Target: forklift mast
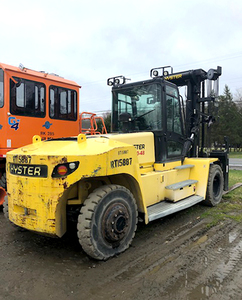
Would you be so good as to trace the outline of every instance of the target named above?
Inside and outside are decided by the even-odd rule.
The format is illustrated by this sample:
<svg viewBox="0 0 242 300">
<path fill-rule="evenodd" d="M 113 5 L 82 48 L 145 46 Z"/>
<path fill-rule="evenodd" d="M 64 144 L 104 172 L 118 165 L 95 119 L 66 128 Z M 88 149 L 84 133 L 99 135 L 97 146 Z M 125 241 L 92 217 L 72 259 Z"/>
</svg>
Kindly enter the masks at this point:
<svg viewBox="0 0 242 300">
<path fill-rule="evenodd" d="M 151 69 L 150 73 L 151 77 L 162 76 L 166 80 L 171 82 L 175 84 L 179 87 L 186 87 L 187 98 L 185 108 L 186 112 L 184 117 L 185 125 L 185 129 L 186 137 L 192 139 L 193 146 L 190 151 L 190 155 L 189 156 L 193 157 L 198 156 L 198 148 L 201 147 L 200 153 L 203 153 L 205 134 L 204 127 L 206 122 L 207 123 L 214 121 L 214 117 L 205 114 L 205 102 L 214 102 L 218 96 L 219 86 L 219 77 L 222 73 L 222 68 L 218 66 L 217 69 L 211 69 L 207 72 L 202 69 L 198 69 L 181 72 L 177 73 L 173 73 L 173 67 L 167 66 L 163 67 Z M 200 130 L 200 123 L 201 125 L 201 146 L 199 144 Z M 205 80 L 207 83 L 207 92 L 205 97 Z M 163 70 L 160 76 L 159 74 L 159 69 Z M 168 68 L 170 71 L 169 73 Z"/>
<path fill-rule="evenodd" d="M 186 87 L 186 91 L 187 95 L 185 108 L 186 112 L 184 117 L 185 125 L 185 131 L 187 139 L 184 145 L 184 150 L 183 152 L 184 156 L 193 157 L 204 157 L 208 154 L 204 152 L 205 130 L 205 123 L 209 125 L 215 121 L 215 116 L 209 115 L 209 112 L 205 112 L 205 107 L 206 103 L 214 103 L 219 95 L 219 78 L 222 73 L 222 69 L 219 65 L 216 69 L 209 69 L 207 72 L 202 69 L 198 69 L 175 73 L 173 73 L 173 68 L 169 66 L 156 68 L 150 70 L 150 76 L 153 77 L 162 76 L 166 80 L 175 84 L 179 87 Z M 213 150 L 209 153 L 209 157 L 218 157 L 224 176 L 224 190 L 228 190 L 229 157 L 228 159 L 229 147 L 228 138 L 225 136 L 225 141 L 224 150 Z M 206 83 L 207 93 L 205 90 L 205 82 Z M 162 71 L 161 75 L 159 73 L 160 69 Z"/>
</svg>

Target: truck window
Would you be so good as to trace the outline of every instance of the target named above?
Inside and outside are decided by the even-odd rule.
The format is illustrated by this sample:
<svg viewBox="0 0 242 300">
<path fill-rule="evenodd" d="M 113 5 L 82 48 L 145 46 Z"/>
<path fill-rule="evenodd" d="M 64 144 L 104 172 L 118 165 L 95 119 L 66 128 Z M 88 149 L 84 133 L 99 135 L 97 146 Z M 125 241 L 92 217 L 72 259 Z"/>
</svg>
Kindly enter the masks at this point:
<svg viewBox="0 0 242 300">
<path fill-rule="evenodd" d="M 10 111 L 12 114 L 25 116 L 36 117 L 45 117 L 46 96 L 45 85 L 42 83 L 28 80 L 21 78 L 14 77 L 15 83 L 11 78 L 10 81 Z"/>
<path fill-rule="evenodd" d="M 161 91 L 160 85 L 154 84 L 150 85 L 135 86 L 128 88 L 119 90 L 113 94 L 113 100 L 114 101 L 113 108 L 114 108 L 113 115 L 113 131 L 123 131 L 122 128 L 123 124 L 122 119 L 122 115 L 127 114 L 125 115 L 130 116 L 130 130 L 134 131 L 155 130 L 162 130 L 162 118 Z"/>
<path fill-rule="evenodd" d="M 177 89 L 167 85 L 166 88 L 166 104 L 167 124 L 167 131 L 173 132 L 178 134 L 182 134 L 182 127 L 181 114 L 180 103 L 178 97 L 178 93 Z"/>
<path fill-rule="evenodd" d="M 3 107 L 4 103 L 4 73 L 2 69 L 0 69 L 0 107 Z"/>
<path fill-rule="evenodd" d="M 182 125 L 181 111 L 180 102 L 178 96 L 178 92 L 177 88 L 175 88 L 169 85 L 166 85 L 166 109 L 167 129 L 168 133 L 169 131 L 169 136 L 170 136 L 174 137 L 172 139 L 167 141 L 167 154 L 168 158 L 177 157 L 181 156 L 183 147 L 183 144 L 180 142 L 179 137 L 183 134 Z"/>
<path fill-rule="evenodd" d="M 49 91 L 50 97 L 50 104 L 49 102 L 50 110 L 50 118 L 56 119 L 67 120 L 73 120 L 73 121 L 77 120 L 77 95 L 76 91 L 60 87 L 55 86 L 51 86 Z"/>
</svg>

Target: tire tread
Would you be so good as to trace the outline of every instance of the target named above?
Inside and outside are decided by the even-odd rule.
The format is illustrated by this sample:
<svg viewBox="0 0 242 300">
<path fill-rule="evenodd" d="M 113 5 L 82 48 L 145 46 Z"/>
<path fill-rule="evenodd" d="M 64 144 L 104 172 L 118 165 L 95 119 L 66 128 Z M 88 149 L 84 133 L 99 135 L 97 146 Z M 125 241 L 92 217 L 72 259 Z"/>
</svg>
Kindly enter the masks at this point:
<svg viewBox="0 0 242 300">
<path fill-rule="evenodd" d="M 78 235 L 79 241 L 84 251 L 90 256 L 96 259 L 101 260 L 105 260 L 114 255 L 107 256 L 97 250 L 92 241 L 91 233 L 92 221 L 93 214 L 95 213 L 95 209 L 103 198 L 106 195 L 110 192 L 118 189 L 122 189 L 127 193 L 134 199 L 132 194 L 129 190 L 124 187 L 117 185 L 111 185 L 103 186 L 98 188 L 91 193 L 87 198 L 82 208 L 78 217 L 78 225 L 77 223 Z M 135 235 L 135 232 L 137 228 L 138 217 L 137 212 L 137 205 L 135 199 L 134 201 L 136 212 L 135 229 L 132 235 L 130 242 L 126 244 L 124 248 L 121 252 L 125 251 L 130 245 Z"/>
</svg>

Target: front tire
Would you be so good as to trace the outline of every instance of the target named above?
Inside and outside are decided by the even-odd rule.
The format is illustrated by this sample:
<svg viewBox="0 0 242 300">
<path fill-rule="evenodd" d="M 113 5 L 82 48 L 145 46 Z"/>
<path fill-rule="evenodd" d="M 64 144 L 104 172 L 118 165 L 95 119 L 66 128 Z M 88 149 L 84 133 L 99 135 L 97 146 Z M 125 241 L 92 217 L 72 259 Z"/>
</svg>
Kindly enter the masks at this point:
<svg viewBox="0 0 242 300">
<path fill-rule="evenodd" d="M 94 192 L 89 195 L 80 211 L 77 228 L 79 241 L 84 251 L 93 258 L 100 260 L 105 260 L 126 250 L 130 245 L 134 237 L 137 226 L 138 217 L 137 206 L 134 198 L 131 192 L 127 189 L 118 185 L 108 185 L 97 188 Z"/>
<path fill-rule="evenodd" d="M 207 189 L 206 198 L 202 203 L 208 206 L 214 206 L 218 205 L 221 201 L 223 192 L 224 180 L 222 170 L 220 166 L 215 164 L 210 166 L 208 181 Z"/>
</svg>

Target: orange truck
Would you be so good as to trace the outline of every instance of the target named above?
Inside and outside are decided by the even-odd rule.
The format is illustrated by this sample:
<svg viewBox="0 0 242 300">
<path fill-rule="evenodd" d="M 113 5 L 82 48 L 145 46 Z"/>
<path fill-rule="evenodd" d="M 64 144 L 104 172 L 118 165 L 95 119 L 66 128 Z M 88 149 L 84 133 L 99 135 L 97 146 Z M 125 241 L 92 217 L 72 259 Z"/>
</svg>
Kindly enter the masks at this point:
<svg viewBox="0 0 242 300">
<path fill-rule="evenodd" d="M 26 68 L 22 65 L 16 67 L 0 63 L 0 205 L 2 205 L 6 192 L 6 174 L 5 170 L 6 162 L 6 153 L 11 150 L 15 149 L 32 142 L 32 137 L 37 134 L 44 140 L 52 138 L 58 138 L 75 135 L 79 133 L 80 120 L 79 115 L 79 85 L 73 81 L 67 80 L 55 74 L 47 73 L 43 71 L 36 71 Z M 28 161 L 28 155 L 24 158 Z"/>
</svg>

